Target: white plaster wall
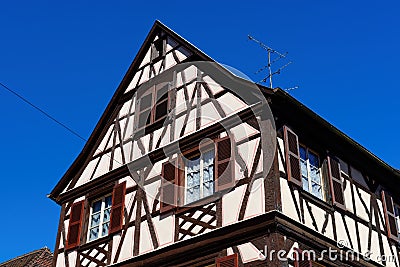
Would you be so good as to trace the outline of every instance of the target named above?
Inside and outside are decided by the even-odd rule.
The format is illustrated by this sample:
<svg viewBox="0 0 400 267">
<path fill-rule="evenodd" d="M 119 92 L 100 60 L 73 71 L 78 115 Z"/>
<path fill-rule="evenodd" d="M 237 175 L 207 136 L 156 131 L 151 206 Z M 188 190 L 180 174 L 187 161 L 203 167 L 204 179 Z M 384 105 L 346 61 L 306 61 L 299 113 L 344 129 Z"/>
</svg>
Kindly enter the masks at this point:
<svg viewBox="0 0 400 267">
<path fill-rule="evenodd" d="M 133 251 L 134 237 L 134 233 L 135 227 L 133 226 L 127 229 L 127 233 L 125 237 L 124 241 L 122 245 L 120 254 L 117 262 L 120 262 L 133 257 Z M 120 242 L 115 242 L 119 245 Z"/>
<path fill-rule="evenodd" d="M 232 114 L 236 111 L 237 111 L 246 107 L 247 106 L 243 101 L 236 97 L 231 93 L 227 93 L 225 94 L 219 98 L 218 97 L 218 102 L 220 102 L 222 108 L 227 115 Z"/>
<path fill-rule="evenodd" d="M 264 213 L 265 213 L 264 189 L 263 181 L 265 180 L 261 178 L 256 180 L 255 180 L 252 187 L 251 188 L 249 199 L 246 207 L 246 211 L 244 217 L 244 219 L 246 219 L 260 215 Z"/>
<path fill-rule="evenodd" d="M 56 264 L 57 267 L 65 267 L 65 260 L 64 253 L 60 253 L 59 255 L 58 253 Z"/>
<path fill-rule="evenodd" d="M 294 203 L 300 203 L 299 198 L 298 191 L 296 190 L 292 193 L 294 193 L 294 198 L 293 198 L 288 185 L 288 181 L 284 178 L 280 178 L 280 184 L 282 203 L 282 213 L 295 220 L 300 221 L 301 221 L 301 218 L 298 213 L 296 208 L 296 204 Z"/>
<path fill-rule="evenodd" d="M 174 242 L 175 226 L 175 220 L 174 216 L 170 216 L 164 217 L 157 216 L 153 218 L 153 222 L 156 234 L 159 244 L 160 247 L 163 247 L 173 243 Z"/>
<path fill-rule="evenodd" d="M 332 239 L 334 239 L 332 221 L 331 215 L 328 215 L 328 222 L 326 227 L 325 232 L 322 232 L 323 228 L 325 222 L 326 212 L 325 210 L 311 203 L 309 203 L 310 208 L 317 226 L 319 232 L 324 235 L 331 238 Z M 306 201 L 304 199 L 303 201 L 304 211 L 305 225 L 314 230 L 315 230 L 312 219 L 311 215 L 306 205 Z"/>
<path fill-rule="evenodd" d="M 353 202 L 352 198 L 353 198 L 351 191 L 351 185 L 349 181 L 344 181 L 346 184 L 346 186 L 344 186 L 344 192 L 345 206 L 347 210 L 353 213 L 354 211 Z"/>
<path fill-rule="evenodd" d="M 67 252 L 68 261 L 69 263 L 73 263 L 75 266 L 74 262 L 75 264 L 77 257 L 77 252 L 73 250 L 74 251 Z"/>
<path fill-rule="evenodd" d="M 212 102 L 210 102 L 201 106 L 201 127 L 204 127 L 220 119 L 221 118 L 217 110 Z"/>
<path fill-rule="evenodd" d="M 139 254 L 143 254 L 149 252 L 154 249 L 152 242 L 151 237 L 149 230 L 147 221 L 145 221 L 141 223 L 140 232 L 139 252 Z"/>
<path fill-rule="evenodd" d="M 285 175 L 286 173 L 286 165 L 285 161 L 286 161 L 284 157 L 285 157 L 285 153 L 284 142 L 282 138 L 278 137 L 277 140 L 278 155 L 279 171 L 284 173 Z"/>
<path fill-rule="evenodd" d="M 224 226 L 232 224 L 236 222 L 237 222 L 241 204 L 246 189 L 245 185 L 241 185 L 243 186 L 238 187 L 234 190 L 228 194 L 224 195 L 222 198 L 222 226 Z"/>
<path fill-rule="evenodd" d="M 355 200 L 357 215 L 359 217 L 366 221 L 369 221 L 369 217 L 368 215 L 370 212 L 370 203 L 371 195 L 362 189 L 360 188 L 358 188 L 360 195 L 358 194 L 356 190 L 356 186 L 354 184 L 354 190 Z M 366 209 L 362 202 L 363 201 L 364 202 L 367 208 L 367 211 Z"/>
</svg>

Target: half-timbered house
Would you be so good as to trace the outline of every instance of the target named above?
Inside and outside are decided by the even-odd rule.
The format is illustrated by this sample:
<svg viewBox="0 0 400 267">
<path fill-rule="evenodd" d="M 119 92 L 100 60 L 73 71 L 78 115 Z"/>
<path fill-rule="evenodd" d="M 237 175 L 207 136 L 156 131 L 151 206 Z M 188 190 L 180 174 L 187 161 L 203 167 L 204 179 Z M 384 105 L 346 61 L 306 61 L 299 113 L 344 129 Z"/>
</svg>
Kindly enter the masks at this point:
<svg viewBox="0 0 400 267">
<path fill-rule="evenodd" d="M 81 153 L 48 196 L 60 205 L 61 209 L 53 263 L 56 267 L 101 266 L 222 266 L 399 266 L 400 194 L 400 173 L 367 150 L 282 90 L 256 85 L 268 104 L 260 105 L 258 101 L 249 102 L 240 92 L 249 91 L 249 81 L 228 73 L 208 56 L 158 21 L 156 21 Z M 207 72 L 193 62 L 210 62 L 218 75 Z M 263 115 L 264 109 L 270 109 L 272 116 Z M 222 73 L 227 79 L 218 79 Z"/>
</svg>

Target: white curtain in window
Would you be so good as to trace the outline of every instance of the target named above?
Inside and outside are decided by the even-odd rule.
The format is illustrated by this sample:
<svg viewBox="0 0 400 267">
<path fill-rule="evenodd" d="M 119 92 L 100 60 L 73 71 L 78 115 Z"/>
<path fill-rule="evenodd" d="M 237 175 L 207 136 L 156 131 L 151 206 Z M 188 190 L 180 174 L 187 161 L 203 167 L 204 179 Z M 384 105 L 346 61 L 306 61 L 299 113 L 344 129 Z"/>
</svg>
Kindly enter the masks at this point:
<svg viewBox="0 0 400 267">
<path fill-rule="evenodd" d="M 209 196 L 213 194 L 214 192 L 214 150 L 210 151 L 209 151 L 204 154 L 203 155 L 204 162 L 203 171 L 203 197 Z"/>
<path fill-rule="evenodd" d="M 186 163 L 187 169 L 187 179 L 186 198 L 186 203 L 190 203 L 200 199 L 200 158 L 192 160 L 188 160 Z"/>
</svg>

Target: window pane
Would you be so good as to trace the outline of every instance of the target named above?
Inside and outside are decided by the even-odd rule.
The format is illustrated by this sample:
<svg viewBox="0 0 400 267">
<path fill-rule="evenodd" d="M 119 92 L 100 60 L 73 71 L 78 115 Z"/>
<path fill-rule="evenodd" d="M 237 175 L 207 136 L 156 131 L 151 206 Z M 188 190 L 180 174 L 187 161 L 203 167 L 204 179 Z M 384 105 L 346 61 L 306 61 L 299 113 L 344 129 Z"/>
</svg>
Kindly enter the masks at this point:
<svg viewBox="0 0 400 267">
<path fill-rule="evenodd" d="M 102 236 L 104 236 L 108 235 L 109 227 L 109 222 L 108 222 L 104 224 L 103 223 L 102 232 Z"/>
<path fill-rule="evenodd" d="M 307 156 L 306 149 L 304 147 L 300 146 L 299 145 L 300 154 L 300 158 L 304 160 L 307 160 Z"/>
<path fill-rule="evenodd" d="M 160 89 L 157 90 L 157 102 L 159 102 L 163 100 L 168 98 L 168 84 L 164 84 L 164 86 Z"/>
<path fill-rule="evenodd" d="M 210 150 L 212 151 L 208 151 L 203 154 L 203 167 L 204 173 L 203 177 L 204 181 L 209 182 L 207 181 L 212 181 L 214 178 L 213 165 L 214 167 L 214 157 L 215 155 L 214 150 Z"/>
<path fill-rule="evenodd" d="M 308 193 L 309 191 L 309 185 L 308 180 L 307 178 L 303 176 L 302 179 L 303 189 L 307 191 Z"/>
<path fill-rule="evenodd" d="M 200 159 L 198 158 L 193 160 L 188 160 L 186 163 L 187 169 L 186 167 L 187 175 L 187 187 L 192 187 L 196 185 L 200 185 Z"/>
<path fill-rule="evenodd" d="M 321 185 L 317 184 L 312 182 L 312 191 L 311 193 L 315 196 L 321 199 L 322 199 L 322 189 Z"/>
<path fill-rule="evenodd" d="M 212 150 L 205 152 L 203 155 L 204 162 L 204 166 L 206 166 L 206 167 L 210 165 L 213 165 L 214 163 L 214 158 L 215 154 L 214 150 Z"/>
<path fill-rule="evenodd" d="M 139 121 L 138 123 L 139 127 L 142 127 L 146 125 L 150 124 L 150 114 L 149 110 L 147 110 L 143 112 L 139 115 Z"/>
<path fill-rule="evenodd" d="M 301 159 L 300 161 L 302 176 L 307 177 L 308 177 L 308 175 L 307 162 L 305 160 Z"/>
<path fill-rule="evenodd" d="M 160 120 L 158 119 L 162 118 L 167 115 L 168 109 L 168 101 L 164 101 L 161 103 L 157 103 L 155 114 L 155 121 Z"/>
<path fill-rule="evenodd" d="M 342 171 L 347 175 L 349 176 L 349 168 L 348 164 L 339 158 L 340 165 L 341 171 Z"/>
<path fill-rule="evenodd" d="M 207 197 L 208 196 L 213 195 L 214 191 L 214 182 L 204 182 L 203 185 L 203 197 Z"/>
<path fill-rule="evenodd" d="M 203 197 L 211 196 L 214 192 L 214 158 L 215 154 L 214 150 L 211 150 L 204 153 L 203 156 Z"/>
<path fill-rule="evenodd" d="M 200 173 L 198 172 L 191 172 L 193 173 L 188 173 L 187 178 L 187 188 L 191 188 L 195 186 L 200 184 Z"/>
<path fill-rule="evenodd" d="M 199 157 L 186 161 L 186 176 L 187 174 L 186 181 L 186 203 L 190 203 L 199 199 L 200 197 L 200 158 Z"/>
<path fill-rule="evenodd" d="M 110 219 L 110 215 L 111 209 L 106 209 L 104 212 L 103 223 L 109 221 Z"/>
<path fill-rule="evenodd" d="M 320 172 L 319 168 L 312 166 L 310 166 L 310 177 L 312 181 L 318 184 L 321 184 L 321 179 Z"/>
<path fill-rule="evenodd" d="M 95 213 L 97 214 L 92 214 L 91 221 L 91 227 L 92 227 L 96 226 L 100 224 L 100 213 Z"/>
<path fill-rule="evenodd" d="M 101 210 L 101 206 L 102 202 L 101 200 L 94 202 L 92 206 L 93 210 L 92 208 L 93 211 L 91 212 L 95 213 L 100 211 Z"/>
<path fill-rule="evenodd" d="M 211 165 L 206 168 L 204 168 L 203 173 L 203 181 L 206 182 L 213 182 L 214 178 L 214 169 L 213 165 Z"/>
<path fill-rule="evenodd" d="M 309 161 L 311 166 L 319 167 L 319 160 L 317 155 L 311 152 L 309 152 Z"/>
<path fill-rule="evenodd" d="M 151 106 L 152 98 L 152 94 L 148 94 L 144 96 L 143 95 L 141 99 L 140 100 L 140 111 L 141 111 L 150 107 Z"/>
<path fill-rule="evenodd" d="M 99 236 L 99 228 L 97 225 L 97 227 L 90 229 L 89 240 L 89 241 L 97 239 Z"/>
<path fill-rule="evenodd" d="M 186 203 L 190 203 L 200 199 L 200 186 L 198 185 L 192 188 L 189 188 L 185 191 L 187 192 L 186 197 Z"/>
<path fill-rule="evenodd" d="M 105 198 L 105 208 L 111 207 L 112 203 L 112 196 L 109 196 Z"/>
</svg>

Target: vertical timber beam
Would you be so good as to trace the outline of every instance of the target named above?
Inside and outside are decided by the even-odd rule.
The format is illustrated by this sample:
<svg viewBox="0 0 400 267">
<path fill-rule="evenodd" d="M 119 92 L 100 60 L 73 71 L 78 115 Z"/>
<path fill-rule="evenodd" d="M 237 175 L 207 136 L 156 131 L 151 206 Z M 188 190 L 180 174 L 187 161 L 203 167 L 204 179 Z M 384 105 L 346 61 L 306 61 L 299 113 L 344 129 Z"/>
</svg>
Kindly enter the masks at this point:
<svg viewBox="0 0 400 267">
<path fill-rule="evenodd" d="M 59 221 L 58 226 L 58 230 L 57 234 L 55 247 L 54 249 L 54 253 L 53 257 L 52 266 L 56 266 L 58 256 L 59 252 L 59 248 L 62 231 L 65 216 L 66 204 L 62 204 Z M 65 238 L 63 235 L 63 239 Z"/>
</svg>

